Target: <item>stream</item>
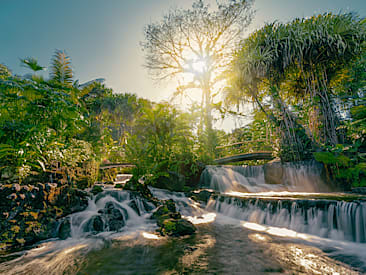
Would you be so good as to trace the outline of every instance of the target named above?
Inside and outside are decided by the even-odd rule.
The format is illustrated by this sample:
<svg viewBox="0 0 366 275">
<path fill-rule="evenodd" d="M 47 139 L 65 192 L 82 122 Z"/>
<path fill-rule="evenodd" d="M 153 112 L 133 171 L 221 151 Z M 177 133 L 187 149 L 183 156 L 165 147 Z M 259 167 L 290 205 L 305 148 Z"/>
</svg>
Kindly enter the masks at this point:
<svg viewBox="0 0 366 275">
<path fill-rule="evenodd" d="M 175 238 L 161 236 L 156 232 L 157 226 L 151 216 L 155 209 L 153 204 L 133 193 L 112 188 L 108 189 L 90 199 L 88 207 L 84 211 L 72 214 L 67 219 L 71 229 L 71 237 L 64 240 L 52 239 L 39 243 L 30 249 L 0 257 L 0 274 L 216 274 L 366 274 L 366 196 L 335 192 L 321 181 L 319 166 L 300 164 L 286 167 L 283 172 L 285 181 L 280 184 L 267 184 L 264 178 L 263 166 L 239 167 L 221 166 L 207 166 L 201 177 L 201 188 L 213 192 L 207 203 L 194 201 L 183 193 L 151 188 L 153 195 L 159 199 L 172 199 L 183 217 L 197 226 L 197 233 L 191 236 Z"/>
</svg>

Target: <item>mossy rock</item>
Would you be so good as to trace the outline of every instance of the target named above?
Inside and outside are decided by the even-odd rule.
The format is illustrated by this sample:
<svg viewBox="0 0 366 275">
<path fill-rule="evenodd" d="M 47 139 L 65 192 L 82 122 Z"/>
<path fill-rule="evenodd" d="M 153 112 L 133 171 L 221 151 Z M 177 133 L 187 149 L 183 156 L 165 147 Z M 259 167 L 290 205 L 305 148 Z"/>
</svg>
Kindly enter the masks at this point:
<svg viewBox="0 0 366 275">
<path fill-rule="evenodd" d="M 158 188 L 165 189 L 173 191 L 183 191 L 185 186 L 185 179 L 184 175 L 170 171 L 165 175 L 163 175 L 149 179 L 146 183 L 147 184 Z"/>
<path fill-rule="evenodd" d="M 180 213 L 176 211 L 176 206 L 173 200 L 165 200 L 156 210 L 153 214 L 152 218 L 156 219 L 159 230 L 162 235 L 173 236 L 178 237 L 176 236 L 192 235 L 196 230 L 195 226 L 190 222 L 182 218 Z"/>
<path fill-rule="evenodd" d="M 139 182 L 137 177 L 134 176 L 124 185 L 123 190 L 135 191 L 139 193 L 142 197 L 148 199 L 152 199 L 153 197 L 152 193 L 151 193 L 146 184 L 141 183 Z"/>
<path fill-rule="evenodd" d="M 88 177 L 81 177 L 77 179 L 75 183 L 76 183 L 77 188 L 81 189 L 85 189 L 85 188 L 89 187 L 89 182 Z"/>
<path fill-rule="evenodd" d="M 190 222 L 184 219 L 166 219 L 168 220 L 164 220 L 164 221 L 161 228 L 161 233 L 164 235 L 172 236 L 176 237 L 188 235 L 192 235 L 196 230 L 195 226 Z"/>
<path fill-rule="evenodd" d="M 103 192 L 103 188 L 102 187 L 98 185 L 94 185 L 91 191 L 91 193 L 93 193 L 95 195 L 99 193 Z"/>
</svg>

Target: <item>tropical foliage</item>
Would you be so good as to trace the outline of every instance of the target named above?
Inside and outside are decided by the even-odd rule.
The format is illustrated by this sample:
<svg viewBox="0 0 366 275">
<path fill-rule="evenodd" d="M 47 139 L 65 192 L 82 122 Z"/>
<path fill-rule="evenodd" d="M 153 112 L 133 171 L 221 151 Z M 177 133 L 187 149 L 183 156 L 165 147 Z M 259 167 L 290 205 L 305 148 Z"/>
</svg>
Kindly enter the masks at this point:
<svg viewBox="0 0 366 275">
<path fill-rule="evenodd" d="M 349 148 L 349 144 L 358 144 L 354 138 L 361 135 L 352 135 L 351 131 L 359 131 L 362 127 L 355 117 L 348 115 L 351 107 L 362 102 L 363 94 L 365 87 L 362 75 L 365 69 L 363 58 L 365 52 L 366 24 L 353 14 L 324 14 L 305 19 L 297 19 L 287 24 L 277 23 L 268 24 L 245 39 L 235 56 L 229 81 L 226 97 L 228 103 L 233 98 L 254 102 L 280 132 L 280 156 L 284 161 L 300 160 L 312 157 L 312 152 L 325 150 L 336 151 L 340 148 Z M 343 162 L 343 167 L 358 165 L 359 158 L 354 162 Z M 363 146 L 357 147 L 351 146 L 353 151 L 362 150 Z M 321 153 L 316 153 L 317 159 L 322 160 Z M 361 170 L 357 168 L 356 178 Z M 353 107 L 354 110 L 364 107 Z"/>
<path fill-rule="evenodd" d="M 187 182 L 194 177 L 198 170 L 196 153 L 194 153 L 196 140 L 191 130 L 190 119 L 188 115 L 178 111 L 167 103 L 159 103 L 152 106 L 146 106 L 141 109 L 141 114 L 138 118 L 132 135 L 127 139 L 126 150 L 127 159 L 136 166 L 134 173 L 139 176 L 146 175 L 151 183 L 162 177 L 169 178 L 171 173 L 178 175 L 184 175 Z"/>
<path fill-rule="evenodd" d="M 62 182 L 72 183 L 82 178 L 89 185 L 96 179 L 100 162 L 129 162 L 137 166 L 133 171 L 135 178 L 144 177 L 153 184 L 162 179 L 178 179 L 177 189 L 182 189 L 182 185 L 192 185 L 200 169 L 199 162 L 209 163 L 216 157 L 242 152 L 244 146 L 247 152 L 272 150 L 283 161 L 295 161 L 313 158 L 324 163 L 330 176 L 348 186 L 365 185 L 365 126 L 366 55 L 365 50 L 366 30 L 365 21 L 352 14 L 325 14 L 305 19 L 297 19 L 285 24 L 276 22 L 265 26 L 239 42 L 243 31 L 251 19 L 250 1 L 234 1 L 220 5 L 213 11 L 201 1 L 196 1 L 190 10 L 174 10 L 160 22 L 148 25 L 145 30 L 146 40 L 142 45 L 145 50 L 148 70 L 160 78 L 191 74 L 192 79 L 177 89 L 199 88 L 202 93 L 202 104 L 193 104 L 187 113 L 166 102 L 154 103 L 131 94 L 115 94 L 98 79 L 80 85 L 74 78 L 70 57 L 63 51 L 57 50 L 52 58 L 49 79 L 45 79 L 42 73 L 44 67 L 32 56 L 20 60 L 22 64 L 33 72 L 23 77 L 13 75 L 7 67 L 0 64 L 0 164 L 1 180 L 7 182 L 21 182 L 50 177 L 56 166 L 63 174 Z M 228 134 L 215 130 L 212 126 L 212 108 L 218 108 L 224 115 L 240 115 L 252 118 L 247 125 Z M 213 105 L 214 92 L 219 82 L 227 85 L 222 90 L 223 101 Z M 243 107 L 252 104 L 253 114 L 242 113 Z M 90 172 L 79 175 L 83 169 Z"/>
</svg>

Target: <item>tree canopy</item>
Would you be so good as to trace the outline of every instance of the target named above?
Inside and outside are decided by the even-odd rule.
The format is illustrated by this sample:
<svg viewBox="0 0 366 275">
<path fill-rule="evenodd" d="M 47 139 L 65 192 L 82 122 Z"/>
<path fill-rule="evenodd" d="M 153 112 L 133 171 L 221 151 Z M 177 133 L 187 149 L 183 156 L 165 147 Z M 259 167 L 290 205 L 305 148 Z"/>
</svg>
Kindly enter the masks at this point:
<svg viewBox="0 0 366 275">
<path fill-rule="evenodd" d="M 230 62 L 234 48 L 240 40 L 252 18 L 251 1 L 245 0 L 230 1 L 217 4 L 217 9 L 212 9 L 201 0 L 197 0 L 193 4 L 191 9 L 173 9 L 159 21 L 145 26 L 145 39 L 141 44 L 146 60 L 145 65 L 153 77 L 160 80 L 170 78 L 177 80 L 180 84 L 177 88 L 178 94 L 189 89 L 199 89 L 202 93 L 202 108 L 205 108 L 203 120 L 209 137 L 212 131 L 212 117 L 211 113 L 214 93 L 217 89 L 216 85 L 220 80 L 221 73 L 225 71 Z M 210 144 L 207 149 L 211 151 L 215 144 Z"/>
</svg>

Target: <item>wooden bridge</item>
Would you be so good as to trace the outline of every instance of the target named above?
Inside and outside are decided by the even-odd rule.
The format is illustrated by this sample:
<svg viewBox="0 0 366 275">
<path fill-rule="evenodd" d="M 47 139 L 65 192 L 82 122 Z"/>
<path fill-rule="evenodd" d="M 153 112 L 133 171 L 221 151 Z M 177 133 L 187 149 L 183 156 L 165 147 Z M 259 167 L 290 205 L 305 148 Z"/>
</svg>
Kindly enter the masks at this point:
<svg viewBox="0 0 366 275">
<path fill-rule="evenodd" d="M 249 160 L 270 160 L 274 159 L 274 157 L 272 151 L 256 151 L 254 152 L 245 152 L 237 154 L 236 155 L 234 151 L 234 154 L 215 159 L 214 162 L 217 164 L 225 164 L 244 161 Z M 268 145 L 268 139 L 263 139 L 265 140 L 252 140 L 234 143 L 222 146 L 219 146 L 215 148 L 218 149 L 223 149 L 231 147 L 235 147 L 237 148 L 250 143 L 267 143 Z M 239 151 L 243 151 L 245 150 L 241 150 Z"/>
<path fill-rule="evenodd" d="M 268 151 L 263 151 L 261 152 L 246 153 L 229 156 L 228 156 L 214 160 L 215 163 L 218 164 L 226 164 L 230 163 L 243 161 L 248 160 L 270 160 L 274 159 L 272 152 Z"/>
<path fill-rule="evenodd" d="M 103 170 L 106 169 L 116 168 L 121 167 L 121 168 L 130 167 L 135 167 L 135 165 L 128 163 L 107 163 L 109 164 L 104 164 L 100 165 L 99 169 Z"/>
</svg>

